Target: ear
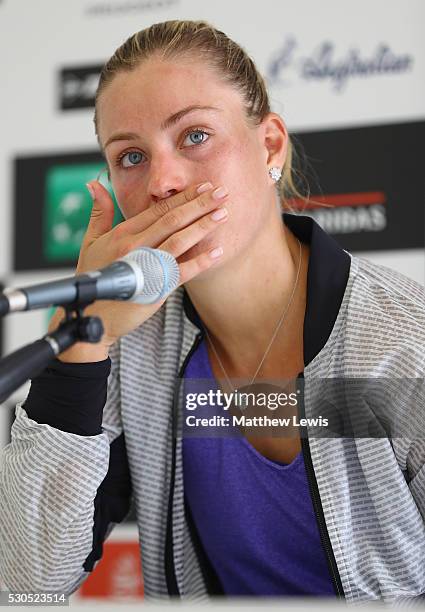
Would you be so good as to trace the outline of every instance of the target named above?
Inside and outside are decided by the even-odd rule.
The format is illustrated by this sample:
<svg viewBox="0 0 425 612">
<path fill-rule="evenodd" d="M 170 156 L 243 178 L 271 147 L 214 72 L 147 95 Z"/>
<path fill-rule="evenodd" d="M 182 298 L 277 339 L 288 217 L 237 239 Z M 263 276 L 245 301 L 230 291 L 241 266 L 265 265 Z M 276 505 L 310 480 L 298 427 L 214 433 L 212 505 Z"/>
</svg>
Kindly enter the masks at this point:
<svg viewBox="0 0 425 612">
<path fill-rule="evenodd" d="M 286 160 L 288 139 L 288 134 L 286 126 L 282 118 L 277 113 L 268 113 L 262 122 L 262 135 L 266 156 L 266 162 L 268 167 L 276 167 L 283 168 Z"/>
</svg>

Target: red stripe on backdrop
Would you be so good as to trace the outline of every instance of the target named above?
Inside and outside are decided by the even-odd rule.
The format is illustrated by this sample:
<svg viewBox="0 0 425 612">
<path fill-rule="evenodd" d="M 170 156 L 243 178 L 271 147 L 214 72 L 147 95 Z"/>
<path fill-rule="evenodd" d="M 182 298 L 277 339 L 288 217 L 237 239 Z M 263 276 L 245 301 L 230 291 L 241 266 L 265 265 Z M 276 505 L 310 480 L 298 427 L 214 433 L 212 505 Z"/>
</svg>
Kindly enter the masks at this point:
<svg viewBox="0 0 425 612">
<path fill-rule="evenodd" d="M 104 598 L 106 604 L 108 598 L 120 598 L 121 600 L 142 599 L 144 595 L 144 590 L 139 545 L 138 541 L 113 541 L 104 543 L 102 558 L 78 591 L 76 595 L 78 599 Z"/>
<path fill-rule="evenodd" d="M 289 204 L 295 208 L 304 209 L 309 209 L 320 208 L 322 204 L 334 207 L 345 206 L 355 206 L 381 204 L 385 204 L 387 199 L 384 192 L 375 191 L 373 192 L 361 192 L 337 194 L 315 195 L 310 196 L 310 199 L 315 201 L 307 204 L 302 200 L 298 198 L 293 198 L 288 201 Z"/>
</svg>

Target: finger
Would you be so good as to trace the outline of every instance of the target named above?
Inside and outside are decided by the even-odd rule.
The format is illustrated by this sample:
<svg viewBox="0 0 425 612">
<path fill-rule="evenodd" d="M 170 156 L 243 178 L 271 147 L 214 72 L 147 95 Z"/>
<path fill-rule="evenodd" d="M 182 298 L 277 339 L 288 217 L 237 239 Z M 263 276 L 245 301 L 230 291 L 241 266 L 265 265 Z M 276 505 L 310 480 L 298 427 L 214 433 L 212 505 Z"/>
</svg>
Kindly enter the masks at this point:
<svg viewBox="0 0 425 612">
<path fill-rule="evenodd" d="M 168 252 L 177 258 L 183 254 L 199 242 L 212 231 L 217 228 L 220 224 L 227 222 L 228 216 L 228 212 L 226 208 L 220 207 L 213 212 L 203 217 L 189 226 L 173 234 L 162 243 L 157 245 L 153 245 L 153 248 L 158 248 Z M 146 246 L 144 239 L 143 246 Z"/>
<path fill-rule="evenodd" d="M 223 203 L 227 200 L 227 191 L 210 190 L 210 191 L 203 193 L 193 200 L 183 205 L 172 210 L 143 231 L 134 235 L 134 239 L 139 243 L 154 248 L 165 241 L 168 238 L 198 221 L 200 222 L 202 218 L 222 208 Z"/>
<path fill-rule="evenodd" d="M 210 197 L 213 190 L 212 184 L 208 182 L 197 186 L 193 186 L 168 198 L 155 202 L 147 209 L 123 223 L 121 229 L 130 234 L 139 234 L 155 224 L 156 222 L 165 218 L 170 221 L 170 226 L 173 226 L 173 217 L 175 210 L 184 205 L 196 200 L 204 215 L 205 211 L 202 205 L 211 203 Z"/>
<path fill-rule="evenodd" d="M 180 276 L 179 286 L 187 282 L 205 270 L 210 268 L 220 261 L 223 254 L 223 249 L 220 245 L 210 250 L 199 255 L 194 258 L 183 263 L 179 264 Z"/>
<path fill-rule="evenodd" d="M 112 229 L 114 214 L 114 203 L 107 189 L 97 181 L 92 181 L 86 185 L 93 200 L 93 204 L 89 222 L 84 239 L 87 246 L 98 238 Z"/>
</svg>

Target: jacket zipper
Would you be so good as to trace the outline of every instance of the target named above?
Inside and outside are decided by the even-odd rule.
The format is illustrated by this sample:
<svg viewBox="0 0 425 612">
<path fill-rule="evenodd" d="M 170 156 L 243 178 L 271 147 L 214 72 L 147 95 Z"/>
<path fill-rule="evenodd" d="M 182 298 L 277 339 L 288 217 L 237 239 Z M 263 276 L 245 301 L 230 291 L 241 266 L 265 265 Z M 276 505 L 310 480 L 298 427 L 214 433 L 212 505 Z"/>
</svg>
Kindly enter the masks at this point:
<svg viewBox="0 0 425 612">
<path fill-rule="evenodd" d="M 173 402 L 172 421 L 173 425 L 172 456 L 171 474 L 168 506 L 166 539 L 165 552 L 165 573 L 168 591 L 171 596 L 181 597 L 178 586 L 175 570 L 173 547 L 173 522 L 172 520 L 176 462 L 177 434 L 175 425 L 177 421 L 178 399 L 180 387 L 183 375 L 187 365 L 191 357 L 198 347 L 203 338 L 203 333 L 199 332 L 190 350 L 186 356 L 178 375 L 177 383 L 177 389 L 174 395 Z"/>
<path fill-rule="evenodd" d="M 301 437 L 301 443 L 304 460 L 309 486 L 311 496 L 322 545 L 325 552 L 329 570 L 335 592 L 337 597 L 344 599 L 345 595 L 332 547 L 326 523 L 317 482 L 313 466 L 310 449 L 309 441 L 307 435 L 307 427 L 302 427 L 303 433 Z M 302 372 L 298 375 L 298 379 L 302 378 L 302 392 L 299 396 L 301 400 L 300 404 L 301 408 L 300 418 L 305 418 L 304 393 L 304 375 Z"/>
</svg>

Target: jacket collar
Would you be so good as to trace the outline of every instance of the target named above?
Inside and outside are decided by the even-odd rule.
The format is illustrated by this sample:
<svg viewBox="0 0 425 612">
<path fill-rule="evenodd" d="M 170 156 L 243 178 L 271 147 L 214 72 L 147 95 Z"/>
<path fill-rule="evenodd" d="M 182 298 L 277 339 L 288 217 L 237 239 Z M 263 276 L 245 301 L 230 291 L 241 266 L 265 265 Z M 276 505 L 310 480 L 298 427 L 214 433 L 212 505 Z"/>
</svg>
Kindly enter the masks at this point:
<svg viewBox="0 0 425 612">
<path fill-rule="evenodd" d="M 304 322 L 304 361 L 306 366 L 313 360 L 326 344 L 336 320 L 341 304 L 349 276 L 351 259 L 349 254 L 311 218 L 307 216 L 283 213 L 283 221 L 290 231 L 302 242 L 310 245 L 310 253 L 307 277 L 307 298 Z M 183 302 L 185 314 L 194 325 L 203 331 L 203 324 L 192 303 L 186 291 L 184 289 Z"/>
</svg>

